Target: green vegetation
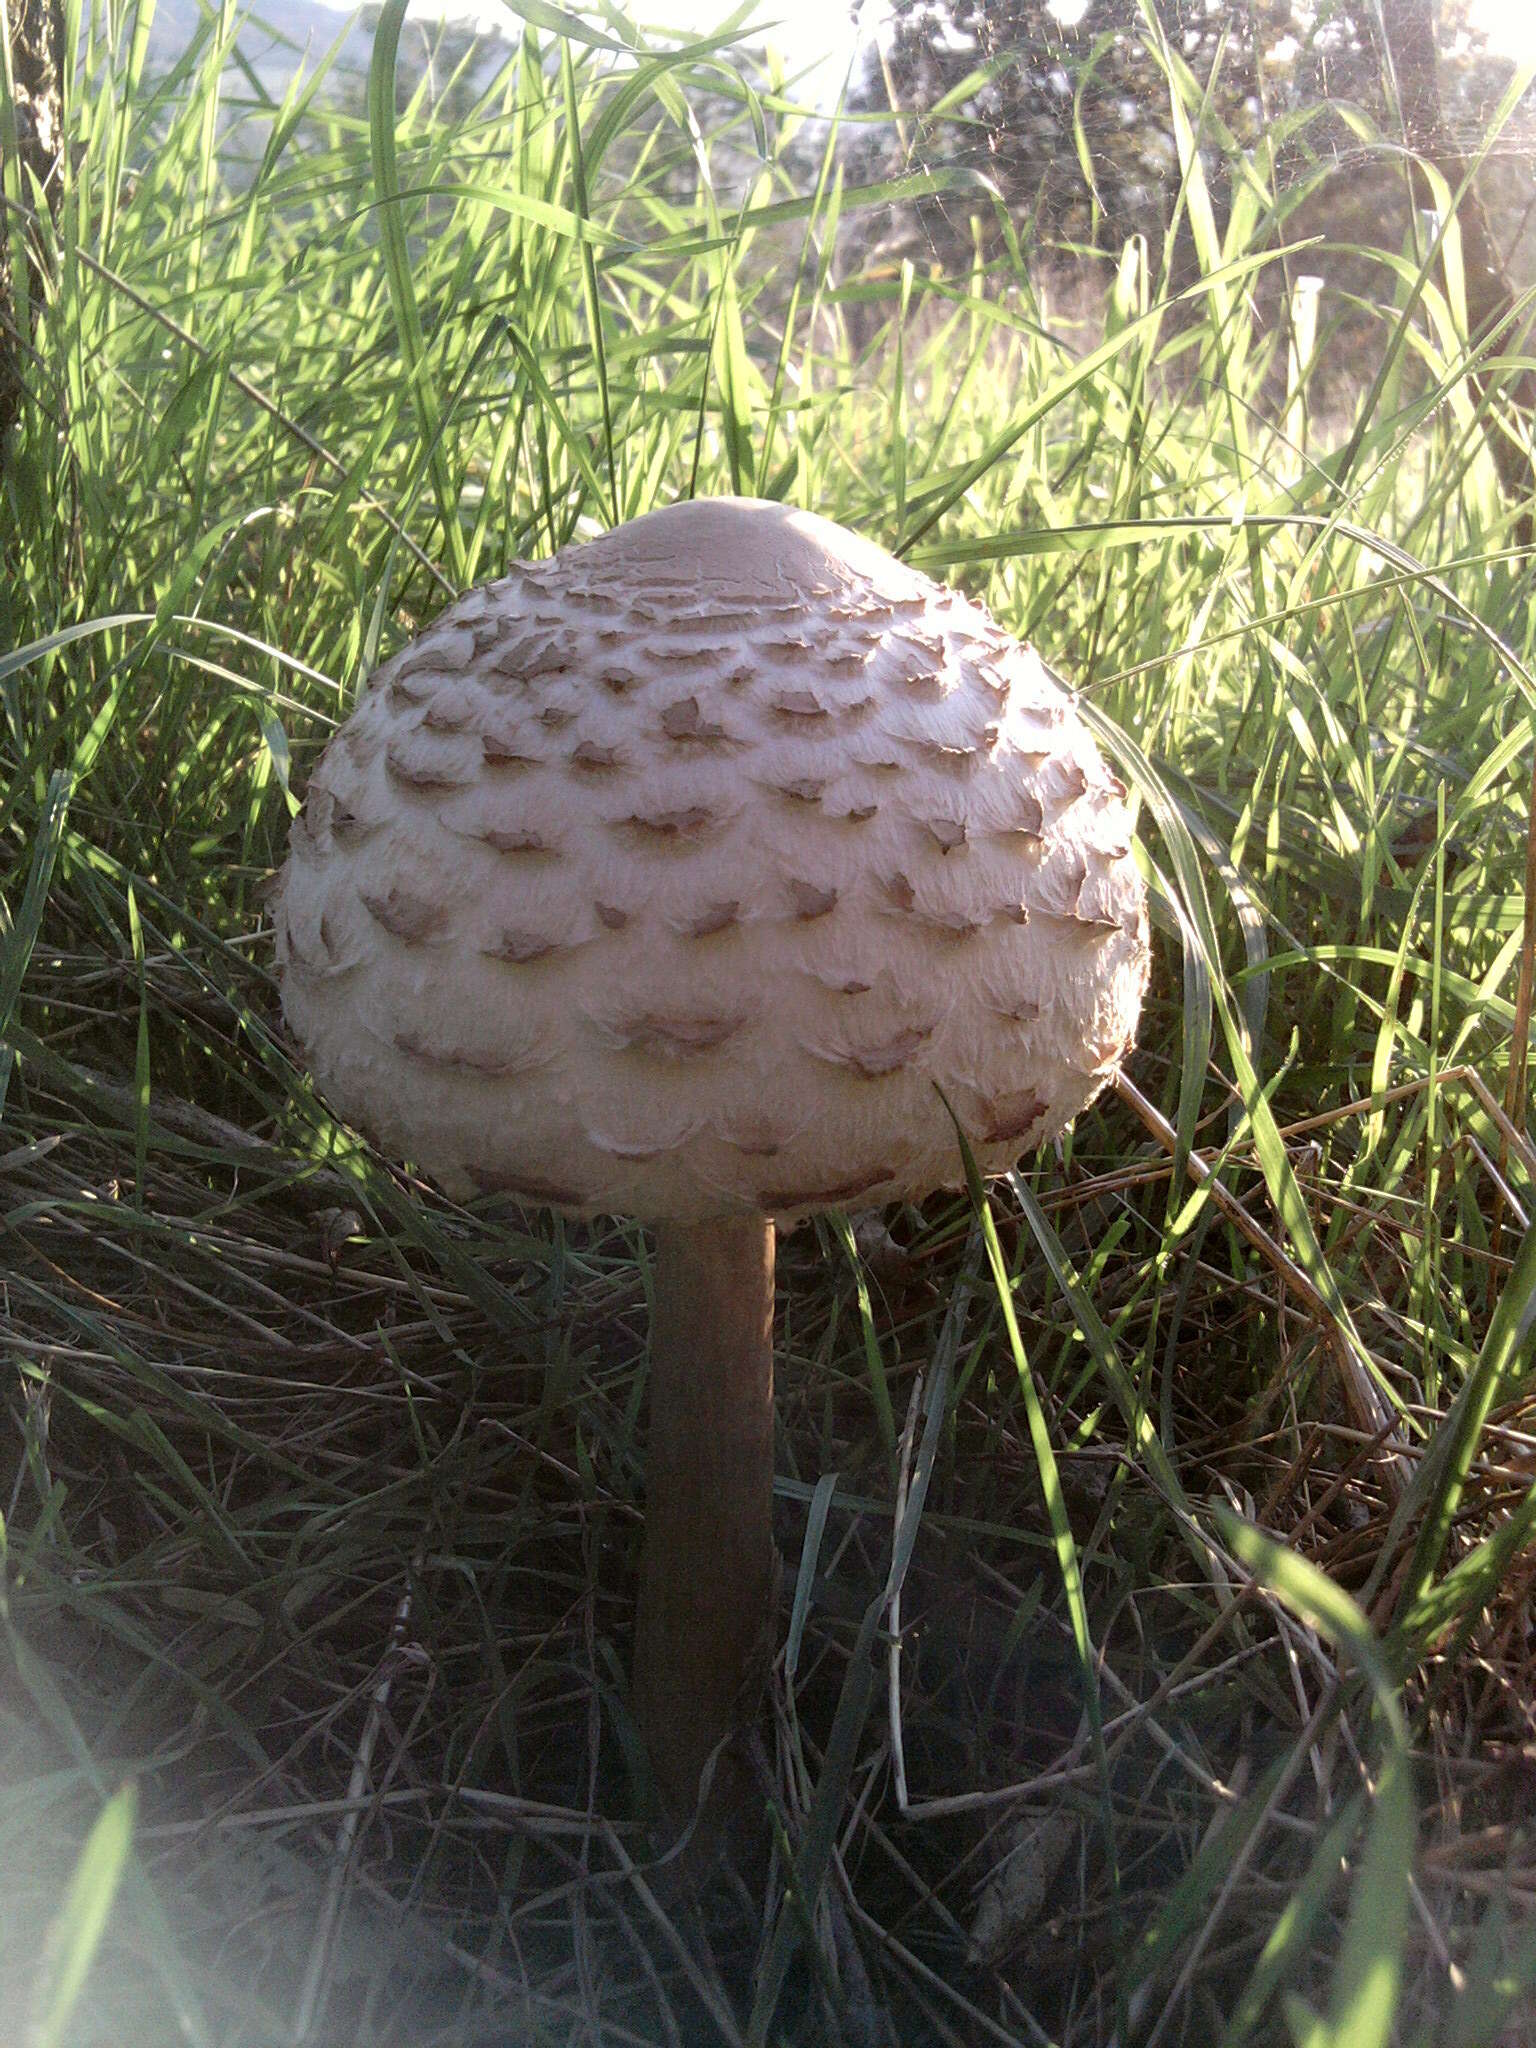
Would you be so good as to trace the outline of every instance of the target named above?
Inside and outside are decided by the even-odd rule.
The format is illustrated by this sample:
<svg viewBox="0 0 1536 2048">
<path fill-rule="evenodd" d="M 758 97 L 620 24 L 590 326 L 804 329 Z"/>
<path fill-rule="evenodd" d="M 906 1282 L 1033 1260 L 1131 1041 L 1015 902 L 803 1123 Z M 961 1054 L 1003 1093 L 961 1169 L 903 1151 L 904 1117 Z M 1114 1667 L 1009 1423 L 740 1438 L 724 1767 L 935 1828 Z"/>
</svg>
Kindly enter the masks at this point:
<svg viewBox="0 0 1536 2048">
<path fill-rule="evenodd" d="M 0 499 L 0 1347 L 4 1376 L 0 2007 L 49 2043 L 966 2042 L 1484 2047 L 1532 2036 L 1535 1395 L 1536 1153 L 1525 1110 L 1534 574 L 1489 439 L 1529 428 L 1472 380 L 1457 240 L 1370 256 L 1370 298 L 1303 287 L 1306 179 L 1281 187 L 1264 140 L 1230 155 L 1217 216 L 1198 87 L 1157 40 L 1197 274 L 1174 285 L 1132 241 L 1058 306 L 974 174 L 934 173 L 985 225 L 968 271 L 865 260 L 892 192 L 855 188 L 828 133 L 706 41 L 659 55 L 528 1 L 507 69 L 473 94 L 396 102 L 391 4 L 358 116 L 298 78 L 280 105 L 224 67 L 227 5 L 170 78 L 149 82 L 132 24 L 87 66 L 58 223 L 32 216 L 53 279 Z M 371 667 L 463 585 L 683 492 L 786 495 L 961 580 L 1078 682 L 1141 807 L 1159 958 L 1129 1096 L 1111 1096 L 990 1198 L 791 1238 L 781 1256 L 779 1511 L 790 1617 L 762 1759 L 778 1857 L 762 1884 L 689 1905 L 632 1824 L 626 1637 L 638 1550 L 647 1250 L 639 1233 L 443 1201 L 332 1123 L 283 1046 L 261 900 L 307 767 Z"/>
</svg>

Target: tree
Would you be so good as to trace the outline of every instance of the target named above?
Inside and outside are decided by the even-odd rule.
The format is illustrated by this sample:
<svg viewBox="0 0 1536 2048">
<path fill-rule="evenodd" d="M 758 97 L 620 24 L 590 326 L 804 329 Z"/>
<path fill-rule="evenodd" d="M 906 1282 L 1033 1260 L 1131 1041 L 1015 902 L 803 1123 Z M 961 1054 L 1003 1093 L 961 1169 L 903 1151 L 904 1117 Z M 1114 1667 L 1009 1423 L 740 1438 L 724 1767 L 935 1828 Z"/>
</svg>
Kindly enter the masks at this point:
<svg viewBox="0 0 1536 2048">
<path fill-rule="evenodd" d="M 1440 65 L 1431 0 L 1381 0 L 1380 25 L 1385 57 L 1394 77 L 1416 202 L 1423 209 L 1436 210 L 1436 195 L 1425 166 L 1436 169 L 1453 197 L 1462 192 L 1456 215 L 1460 231 L 1469 338 L 1476 344 L 1495 336 L 1500 353 L 1512 353 L 1523 337 L 1515 325 L 1516 299 L 1469 165 L 1446 120 L 1440 93 Z M 1529 507 L 1533 485 L 1529 444 L 1536 417 L 1536 369 L 1528 363 L 1509 377 L 1504 394 L 1525 434 L 1525 446 L 1493 403 L 1495 378 L 1482 367 L 1471 372 L 1491 453 L 1505 495 L 1516 504 Z M 1519 516 L 1518 545 L 1531 546 L 1533 522 L 1528 508 Z M 1529 354 L 1529 315 L 1522 326 Z"/>
<path fill-rule="evenodd" d="M 43 284 L 37 238 L 21 209 L 50 208 L 56 203 L 63 146 L 63 14 L 60 0 L 4 0 L 4 18 L 9 32 L 0 42 L 6 70 L 0 99 L 0 438 L 17 417 L 26 385 L 25 368 L 31 333 L 30 301 Z"/>
<path fill-rule="evenodd" d="M 887 173 L 899 163 L 968 164 L 991 177 L 1016 225 L 1032 224 L 1038 244 L 1093 242 L 1115 254 L 1133 232 L 1160 246 L 1180 181 L 1166 82 L 1140 0 L 950 0 L 896 0 L 883 65 L 871 70 L 858 96 L 861 106 L 894 113 L 871 153 Z M 1335 164 L 1343 173 L 1328 189 L 1322 225 L 1335 241 L 1398 247 L 1408 221 L 1401 169 L 1388 150 L 1365 158 L 1355 134 L 1326 111 L 1330 102 L 1351 101 L 1387 128 L 1394 103 L 1385 82 L 1375 0 L 1150 0 L 1161 37 L 1208 94 L 1212 132 L 1223 127 L 1241 150 L 1289 114 L 1312 112 L 1279 149 L 1281 176 Z M 1455 30 L 1456 60 L 1439 64 L 1440 85 L 1454 96 L 1457 129 L 1475 128 L 1496 67 L 1468 29 L 1466 0 L 1442 0 L 1444 25 Z M 909 227 L 943 261 L 968 254 L 970 225 L 932 210 Z M 1207 183 L 1220 213 L 1228 167 L 1220 150 L 1206 150 Z M 1413 14 L 1428 22 L 1432 0 L 1383 0 L 1388 19 Z M 1429 81 L 1436 79 L 1433 26 L 1428 29 Z M 1423 60 L 1397 67 L 1421 81 Z"/>
<path fill-rule="evenodd" d="M 1164 74 L 1139 0 L 1089 0 L 1077 10 L 1045 0 L 895 0 L 892 32 L 881 71 L 867 79 L 861 102 L 912 117 L 906 135 L 918 160 L 966 163 L 991 177 L 1015 221 L 1026 217 L 1046 241 L 1097 242 L 1115 252 L 1133 232 L 1160 243 L 1177 189 L 1178 167 Z M 1304 24 L 1286 0 L 1153 0 L 1156 21 L 1168 46 L 1209 92 L 1214 116 L 1240 143 L 1253 140 L 1265 121 L 1311 99 L 1357 92 L 1376 73 L 1376 48 L 1348 8 L 1327 8 Z M 1222 165 L 1211 162 L 1212 197 L 1222 201 Z M 926 118 L 942 101 L 949 104 L 941 125 Z"/>
</svg>

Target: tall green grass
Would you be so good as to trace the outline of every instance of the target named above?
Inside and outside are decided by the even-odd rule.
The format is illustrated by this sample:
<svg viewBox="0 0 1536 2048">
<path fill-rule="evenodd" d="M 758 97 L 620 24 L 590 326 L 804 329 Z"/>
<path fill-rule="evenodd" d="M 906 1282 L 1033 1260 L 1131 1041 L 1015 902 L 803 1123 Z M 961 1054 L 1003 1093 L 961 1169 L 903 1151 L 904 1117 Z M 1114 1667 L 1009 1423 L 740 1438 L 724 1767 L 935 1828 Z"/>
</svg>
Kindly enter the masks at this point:
<svg viewBox="0 0 1536 2048">
<path fill-rule="evenodd" d="M 380 17 L 365 101 L 336 101 L 319 58 L 274 102 L 232 57 L 237 15 L 222 5 L 169 78 L 144 71 L 148 7 L 114 9 L 87 46 L 59 217 L 12 209 L 53 276 L 0 501 L 0 989 L 6 1482 L 0 1800 L 6 1891 L 0 2011 L 30 2013 L 38 2041 L 817 2040 L 1484 2044 L 1517 2037 L 1536 1972 L 1529 1797 L 1536 1155 L 1524 1116 L 1533 585 L 1466 372 L 1518 337 L 1468 344 L 1457 240 L 1376 253 L 1369 300 L 1311 299 L 1293 225 L 1316 182 L 1278 183 L 1279 134 L 1237 160 L 1220 217 L 1200 88 L 1163 49 L 1194 280 L 1138 243 L 1065 271 L 1001 234 L 963 275 L 867 255 L 891 204 L 933 195 L 992 222 L 986 186 L 942 173 L 860 190 L 838 133 L 720 38 L 671 43 L 522 0 L 505 66 L 487 86 L 401 88 L 398 0 Z M 1132 1077 L 1152 1120 L 1110 1099 L 973 1217 L 962 1201 L 785 1245 L 778 1470 L 792 1617 L 762 1761 L 778 1854 L 757 1892 L 690 1903 L 629 1824 L 626 1640 L 641 1489 L 646 1248 L 635 1232 L 444 1203 L 338 1129 L 292 1064 L 278 1022 L 261 904 L 308 767 L 370 668 L 464 586 L 686 492 L 787 496 L 960 580 L 1071 677 L 1141 803 L 1159 965 Z"/>
</svg>

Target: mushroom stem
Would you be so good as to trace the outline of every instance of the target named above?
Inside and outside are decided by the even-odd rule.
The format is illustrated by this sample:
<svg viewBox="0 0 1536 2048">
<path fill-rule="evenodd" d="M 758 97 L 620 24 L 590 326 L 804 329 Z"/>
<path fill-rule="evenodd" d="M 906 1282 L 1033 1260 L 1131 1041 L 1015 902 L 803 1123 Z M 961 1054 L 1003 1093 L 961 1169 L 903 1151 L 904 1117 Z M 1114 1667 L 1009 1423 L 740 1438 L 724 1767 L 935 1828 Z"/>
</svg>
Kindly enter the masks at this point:
<svg viewBox="0 0 1536 2048">
<path fill-rule="evenodd" d="M 634 1668 L 634 1703 L 662 1801 L 674 1819 L 686 1819 L 698 1802 L 700 1773 L 718 1743 L 752 1718 L 767 1671 L 776 1576 L 772 1533 L 774 1234 L 770 1218 L 754 1215 L 658 1227 L 651 1347 L 647 1506 Z M 730 1797 L 721 1784 L 711 1804 L 717 1808 Z"/>
</svg>

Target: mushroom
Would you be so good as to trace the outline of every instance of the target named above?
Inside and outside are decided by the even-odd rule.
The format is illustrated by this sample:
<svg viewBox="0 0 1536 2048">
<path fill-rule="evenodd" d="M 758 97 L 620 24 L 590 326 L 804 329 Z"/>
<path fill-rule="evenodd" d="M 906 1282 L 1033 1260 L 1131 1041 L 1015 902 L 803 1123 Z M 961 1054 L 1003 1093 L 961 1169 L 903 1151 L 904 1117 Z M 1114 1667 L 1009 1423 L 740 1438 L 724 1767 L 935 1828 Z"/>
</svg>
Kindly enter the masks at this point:
<svg viewBox="0 0 1536 2048">
<path fill-rule="evenodd" d="M 951 1108 L 986 1175 L 1058 1133 L 1102 1088 L 1130 1047 L 1148 972 L 1147 916 L 1125 799 L 1061 687 L 979 606 L 827 520 L 777 504 L 730 498 L 678 503 L 467 593 L 381 669 L 318 763 L 275 896 L 277 954 L 287 1021 L 333 1107 L 458 1196 L 492 1189 L 578 1216 L 624 1213 L 657 1231 L 646 1520 L 633 1695 L 662 1798 L 677 1816 L 692 1811 L 710 1755 L 753 1714 L 771 1650 L 777 1567 L 771 1528 L 774 1232 L 827 1205 L 872 1207 L 963 1184 Z"/>
</svg>

